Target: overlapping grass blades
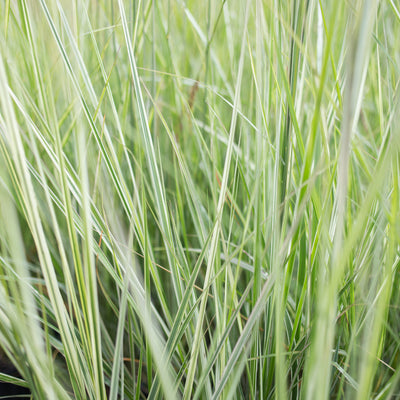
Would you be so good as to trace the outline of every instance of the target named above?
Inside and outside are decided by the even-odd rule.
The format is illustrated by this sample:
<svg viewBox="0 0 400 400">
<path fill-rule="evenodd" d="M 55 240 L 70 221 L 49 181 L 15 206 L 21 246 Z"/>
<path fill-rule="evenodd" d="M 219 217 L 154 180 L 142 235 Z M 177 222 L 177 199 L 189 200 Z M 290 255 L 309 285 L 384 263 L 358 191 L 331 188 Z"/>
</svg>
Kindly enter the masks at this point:
<svg viewBox="0 0 400 400">
<path fill-rule="evenodd" d="M 396 47 L 400 16 L 396 2 L 358 1 L 333 3 L 321 1 L 155 1 L 10 0 L 0 3 L 0 158 L 0 365 L 14 364 L 19 376 L 0 371 L 0 381 L 28 387 L 34 399 L 240 399 L 244 398 L 313 399 L 389 399 L 399 397 L 399 270 L 400 214 L 399 191 L 399 54 Z"/>
</svg>

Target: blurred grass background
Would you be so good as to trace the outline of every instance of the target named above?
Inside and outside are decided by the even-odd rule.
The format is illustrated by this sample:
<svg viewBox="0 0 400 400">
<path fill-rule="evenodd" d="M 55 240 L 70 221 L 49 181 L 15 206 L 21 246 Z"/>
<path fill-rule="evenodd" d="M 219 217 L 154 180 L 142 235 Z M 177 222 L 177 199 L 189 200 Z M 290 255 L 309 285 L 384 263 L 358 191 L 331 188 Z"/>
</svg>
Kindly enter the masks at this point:
<svg viewBox="0 0 400 400">
<path fill-rule="evenodd" d="M 244 0 L 194 2 L 177 0 L 108 1 L 104 0 L 45 1 L 7 0 L 0 3 L 0 213 L 0 342 L 3 360 L 18 371 L 0 370 L 0 380 L 28 387 L 33 399 L 221 399 L 369 399 L 390 399 L 400 397 L 399 376 L 399 141 L 398 106 L 400 5 L 395 1 L 352 0 L 348 2 Z"/>
</svg>

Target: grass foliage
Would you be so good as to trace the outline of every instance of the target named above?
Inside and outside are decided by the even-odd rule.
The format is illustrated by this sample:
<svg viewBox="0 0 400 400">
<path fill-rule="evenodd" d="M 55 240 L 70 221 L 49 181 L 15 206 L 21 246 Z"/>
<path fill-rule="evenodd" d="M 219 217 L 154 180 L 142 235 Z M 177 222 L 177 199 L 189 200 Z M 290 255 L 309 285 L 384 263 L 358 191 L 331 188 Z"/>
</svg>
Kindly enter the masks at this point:
<svg viewBox="0 0 400 400">
<path fill-rule="evenodd" d="M 399 264 L 400 246 L 399 149 L 400 7 L 397 1 L 237 0 L 228 1 L 156 0 L 8 0 L 0 2 L 0 301 L 0 356 L 16 366 L 20 377 L 1 371 L 0 381 L 29 387 L 33 399 L 329 399 L 391 399 L 400 397 L 400 283 Z"/>
</svg>

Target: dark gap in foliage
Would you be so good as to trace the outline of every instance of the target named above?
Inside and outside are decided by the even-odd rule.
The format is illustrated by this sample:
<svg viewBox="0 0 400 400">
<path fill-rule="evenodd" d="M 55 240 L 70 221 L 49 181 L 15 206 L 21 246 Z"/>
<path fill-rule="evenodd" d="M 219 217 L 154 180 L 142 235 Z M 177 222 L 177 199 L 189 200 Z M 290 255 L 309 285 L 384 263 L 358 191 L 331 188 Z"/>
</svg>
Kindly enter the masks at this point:
<svg viewBox="0 0 400 400">
<path fill-rule="evenodd" d="M 14 395 L 21 399 L 30 397 L 30 389 L 23 387 L 10 383 L 0 381 L 0 397 L 3 399 L 14 399 Z M 21 377 L 17 370 L 14 366 L 4 355 L 0 355 L 0 373 L 6 374 L 13 377 L 17 378 L 21 378 Z"/>
</svg>

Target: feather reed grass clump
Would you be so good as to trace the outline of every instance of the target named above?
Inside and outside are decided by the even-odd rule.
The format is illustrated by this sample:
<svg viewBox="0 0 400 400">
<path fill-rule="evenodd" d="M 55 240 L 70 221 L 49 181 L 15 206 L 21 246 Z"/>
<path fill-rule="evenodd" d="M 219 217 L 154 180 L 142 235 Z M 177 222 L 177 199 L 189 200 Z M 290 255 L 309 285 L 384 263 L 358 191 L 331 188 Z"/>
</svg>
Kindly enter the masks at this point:
<svg viewBox="0 0 400 400">
<path fill-rule="evenodd" d="M 0 3 L 0 296 L 1 396 L 14 384 L 34 399 L 343 399 L 392 399 L 400 396 L 399 286 L 400 216 L 399 181 L 399 59 L 400 11 L 395 2 L 361 1 L 197 1 L 9 0 Z"/>
</svg>

